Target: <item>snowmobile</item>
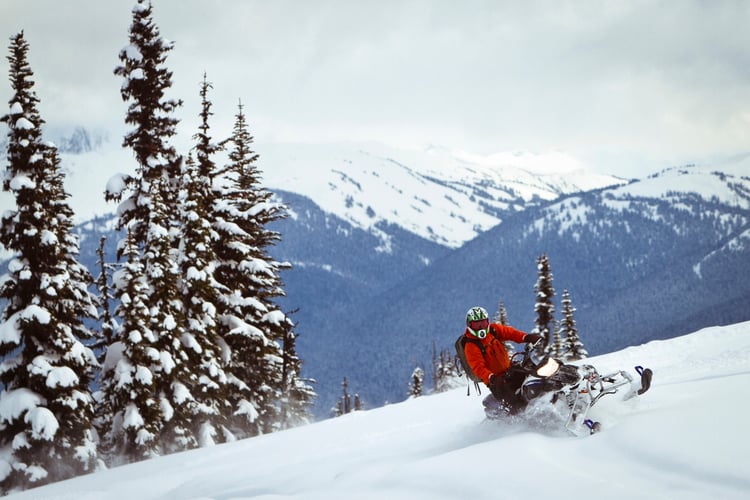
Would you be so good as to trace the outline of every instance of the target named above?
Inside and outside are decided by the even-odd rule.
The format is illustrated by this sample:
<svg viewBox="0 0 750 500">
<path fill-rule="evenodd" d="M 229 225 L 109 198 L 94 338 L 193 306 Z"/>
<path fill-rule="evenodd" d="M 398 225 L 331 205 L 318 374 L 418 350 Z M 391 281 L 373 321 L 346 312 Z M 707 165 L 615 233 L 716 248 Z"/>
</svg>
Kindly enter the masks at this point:
<svg viewBox="0 0 750 500">
<path fill-rule="evenodd" d="M 518 415 L 521 420 L 530 407 L 551 406 L 564 421 L 564 428 L 570 433 L 577 436 L 599 432 L 601 428 L 601 423 L 588 418 L 588 412 L 602 397 L 614 394 L 623 389 L 627 389 L 622 402 L 643 394 L 650 388 L 653 375 L 653 370 L 639 366 L 634 367 L 638 378 L 623 370 L 601 375 L 594 366 L 587 364 L 576 365 L 566 364 L 558 359 L 548 356 L 541 357 L 536 354 L 538 341 L 535 345 L 527 344 L 524 351 L 515 353 L 511 359 L 511 367 L 506 374 L 506 380 L 523 380 L 513 396 L 516 403 L 512 404 L 500 402 L 491 395 L 484 399 L 485 412 L 490 419 L 504 418 L 510 415 Z"/>
</svg>

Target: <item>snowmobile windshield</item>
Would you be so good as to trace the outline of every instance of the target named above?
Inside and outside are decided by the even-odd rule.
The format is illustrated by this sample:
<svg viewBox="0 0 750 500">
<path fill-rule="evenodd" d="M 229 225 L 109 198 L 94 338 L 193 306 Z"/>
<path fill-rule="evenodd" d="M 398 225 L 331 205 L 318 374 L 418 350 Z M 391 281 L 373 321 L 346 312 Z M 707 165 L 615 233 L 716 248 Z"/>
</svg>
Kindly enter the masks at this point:
<svg viewBox="0 0 750 500">
<path fill-rule="evenodd" d="M 469 323 L 469 327 L 475 334 L 482 330 L 486 331 L 489 326 L 489 319 L 481 319 L 483 320 L 471 321 Z"/>
<path fill-rule="evenodd" d="M 557 372 L 559 367 L 559 363 L 555 359 L 551 358 L 547 358 L 536 370 L 537 375 L 541 377 L 549 377 L 553 375 Z"/>
</svg>

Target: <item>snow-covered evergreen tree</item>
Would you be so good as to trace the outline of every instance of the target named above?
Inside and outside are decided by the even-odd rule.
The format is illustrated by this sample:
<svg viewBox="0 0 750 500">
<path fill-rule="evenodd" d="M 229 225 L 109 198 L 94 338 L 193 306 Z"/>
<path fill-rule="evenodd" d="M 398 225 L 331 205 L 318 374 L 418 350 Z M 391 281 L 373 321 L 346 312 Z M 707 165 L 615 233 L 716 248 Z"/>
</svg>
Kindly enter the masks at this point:
<svg viewBox="0 0 750 500">
<path fill-rule="evenodd" d="M 185 348 L 185 320 L 180 285 L 181 271 L 172 252 L 172 237 L 168 228 L 170 219 L 160 195 L 162 185 L 153 190 L 148 224 L 147 239 L 141 256 L 135 234 L 129 233 L 125 245 L 120 248 L 128 255 L 128 262 L 114 276 L 115 292 L 121 302 L 115 313 L 121 321 L 108 351 L 102 378 L 105 398 L 102 403 L 105 413 L 103 421 L 107 422 L 106 411 L 113 415 L 107 441 L 115 460 L 133 461 L 196 447 L 199 443 L 192 426 L 197 404 L 190 389 L 197 385 L 198 376 L 191 371 L 190 360 Z"/>
<path fill-rule="evenodd" d="M 455 380 L 462 375 L 457 358 L 454 350 L 441 350 L 438 355 L 436 345 L 433 341 L 433 372 L 434 392 L 439 393 L 455 387 Z"/>
<path fill-rule="evenodd" d="M 1 118 L 9 126 L 7 152 L 8 165 L 3 182 L 3 190 L 12 193 L 16 201 L 16 209 L 5 212 L 0 227 L 0 243 L 15 254 L 8 267 L 8 273 L 0 279 L 0 297 L 7 302 L 0 321 L 0 383 L 0 489 L 7 492 L 65 479 L 93 470 L 98 462 L 93 423 L 95 407 L 89 387 L 97 363 L 93 352 L 83 342 L 93 342 L 96 334 L 84 325 L 84 320 L 97 318 L 97 302 L 87 289 L 94 279 L 78 261 L 79 243 L 72 231 L 73 213 L 66 200 L 59 156 L 55 147 L 42 141 L 42 119 L 37 108 L 39 101 L 34 91 L 33 73 L 28 63 L 29 44 L 21 32 L 10 39 L 10 81 L 14 94 L 9 102 L 9 113 Z"/>
<path fill-rule="evenodd" d="M 551 348 L 549 354 L 553 357 L 559 358 L 563 355 L 566 350 L 564 334 L 561 330 L 561 326 L 559 321 L 555 320 L 553 322 L 553 340 Z"/>
<path fill-rule="evenodd" d="M 504 302 L 500 301 L 498 305 L 498 309 L 496 314 L 494 318 L 494 321 L 499 323 L 503 325 L 508 325 L 508 317 L 506 308 Z"/>
<path fill-rule="evenodd" d="M 433 388 L 435 392 L 439 392 L 437 390 L 439 379 L 438 381 L 439 374 L 438 359 L 437 348 L 437 344 L 435 340 L 433 340 L 431 365 L 432 367 L 432 378 L 434 386 Z"/>
<path fill-rule="evenodd" d="M 336 406 L 333 410 L 334 415 L 338 417 L 351 412 L 352 410 L 352 401 L 351 396 L 348 391 L 348 382 L 345 376 L 342 382 L 342 395 L 339 399 Z"/>
<path fill-rule="evenodd" d="M 98 425 L 102 441 L 102 447 L 111 465 L 132 462 L 154 457 L 160 454 L 159 440 L 164 424 L 163 407 L 157 393 L 156 376 L 161 370 L 161 354 L 156 348 L 156 337 L 150 326 L 149 289 L 139 251 L 132 235 L 128 235 L 123 251 L 126 261 L 113 275 L 114 286 L 119 291 L 120 303 L 115 313 L 122 320 L 114 331 L 113 341 L 108 348 L 102 370 L 102 397 L 100 403 Z"/>
<path fill-rule="evenodd" d="M 509 325 L 507 311 L 503 301 L 500 301 L 498 305 L 498 309 L 496 313 L 492 320 L 503 325 Z M 503 343 L 509 356 L 511 356 L 515 353 L 516 345 L 513 341 L 504 341 Z"/>
<path fill-rule="evenodd" d="M 287 428 L 309 423 L 312 418 L 310 410 L 316 395 L 311 385 L 315 381 L 301 377 L 301 368 L 302 362 L 296 352 L 296 340 L 297 336 L 293 330 L 289 330 L 282 344 L 283 356 L 282 393 L 281 400 L 281 428 Z"/>
<path fill-rule="evenodd" d="M 105 248 L 106 237 L 101 237 L 99 246 L 97 250 L 98 263 L 100 272 L 96 280 L 96 285 L 99 297 L 101 312 L 101 337 L 97 343 L 92 346 L 97 354 L 99 361 L 102 362 L 106 354 L 106 349 L 112 342 L 117 325 L 110 308 L 112 303 L 111 274 L 113 272 L 114 266 L 106 261 L 105 256 Z"/>
<path fill-rule="evenodd" d="M 424 370 L 417 365 L 412 373 L 409 384 L 408 397 L 413 398 L 419 397 L 423 395 L 424 387 Z"/>
<path fill-rule="evenodd" d="M 569 361 L 579 360 L 588 357 L 588 353 L 580 339 L 574 315 L 576 309 L 572 306 L 572 302 L 568 290 L 564 290 L 561 303 L 562 308 L 561 333 L 564 337 L 562 356 L 564 360 Z"/>
<path fill-rule="evenodd" d="M 234 388 L 228 399 L 234 407 L 233 429 L 241 435 L 252 435 L 273 430 L 278 427 L 280 418 L 279 400 L 283 397 L 284 365 L 283 345 L 294 325 L 272 300 L 284 294 L 279 272 L 290 266 L 272 260 L 267 249 L 279 239 L 278 233 L 269 230 L 267 225 L 285 216 L 285 206 L 271 201 L 271 193 L 260 187 L 260 173 L 255 164 L 258 157 L 251 149 L 253 138 L 249 133 L 244 113 L 240 104 L 231 138 L 226 142 L 230 146 L 229 157 L 230 162 L 221 172 L 221 178 L 217 185 L 216 222 L 215 229 L 218 235 L 215 250 L 218 260 L 216 278 L 227 290 L 223 297 L 221 306 L 222 336 L 231 350 L 231 361 L 228 369 Z M 295 362 L 286 366 L 298 367 L 299 363 Z M 303 382 L 296 373 L 297 384 Z"/>
<path fill-rule="evenodd" d="M 144 270 L 149 289 L 149 328 L 153 333 L 160 363 L 154 367 L 154 379 L 165 419 L 160 440 L 161 449 L 164 454 L 198 447 L 198 439 L 193 430 L 193 417 L 196 413 L 196 401 L 191 389 L 197 385 L 198 379 L 187 350 L 186 322 L 182 293 L 180 288 L 182 273 L 172 249 L 173 237 L 170 232 L 171 209 L 161 197 L 168 179 L 160 178 L 153 190 L 146 243 L 143 255 Z"/>
<path fill-rule="evenodd" d="M 172 114 L 183 102 L 165 98 L 165 93 L 171 86 L 172 73 L 165 67 L 166 56 L 174 45 L 162 38 L 153 20 L 151 3 L 144 0 L 139 0 L 132 10 L 133 20 L 130 27 L 129 44 L 118 54 L 122 65 L 117 67 L 114 72 L 125 80 L 121 87 L 122 100 L 129 103 L 125 121 L 135 128 L 124 136 L 123 147 L 132 148 L 137 164 L 136 175 L 121 175 L 111 180 L 107 188 L 107 199 L 120 200 L 126 191 L 130 191 L 127 198 L 118 208 L 119 217 L 118 228 L 125 228 L 133 234 L 136 242 L 141 245 L 147 240 L 153 189 L 161 189 L 160 196 L 166 206 L 175 207 L 178 182 L 182 160 L 168 140 L 176 134 L 177 119 Z"/>
<path fill-rule="evenodd" d="M 535 293 L 536 297 L 535 308 L 536 315 L 535 326 L 532 332 L 543 336 L 543 341 L 539 349 L 540 353 L 549 353 L 552 347 L 551 330 L 551 325 L 554 320 L 554 315 L 555 309 L 553 300 L 554 298 L 553 277 L 550 266 L 548 256 L 544 254 L 537 259 L 538 278 L 535 287 Z"/>
<path fill-rule="evenodd" d="M 214 277 L 216 262 L 213 243 L 217 236 L 212 227 L 214 216 L 214 193 L 212 181 L 216 168 L 213 157 L 220 147 L 213 143 L 209 134 L 209 118 L 212 114 L 208 93 L 211 86 L 204 76 L 200 93 L 202 101 L 200 131 L 193 137 L 197 142 L 195 149 L 197 161 L 188 160 L 184 170 L 180 195 L 181 221 L 180 256 L 182 298 L 187 325 L 182 339 L 190 368 L 197 380 L 197 385 L 191 388 L 192 395 L 196 400 L 193 432 L 198 437 L 200 447 L 234 438 L 228 430 L 227 416 L 232 410 L 228 401 L 229 383 L 223 367 L 229 360 L 229 355 L 222 359 L 222 353 L 227 351 L 223 339 L 219 336 L 217 309 L 223 288 Z"/>
</svg>

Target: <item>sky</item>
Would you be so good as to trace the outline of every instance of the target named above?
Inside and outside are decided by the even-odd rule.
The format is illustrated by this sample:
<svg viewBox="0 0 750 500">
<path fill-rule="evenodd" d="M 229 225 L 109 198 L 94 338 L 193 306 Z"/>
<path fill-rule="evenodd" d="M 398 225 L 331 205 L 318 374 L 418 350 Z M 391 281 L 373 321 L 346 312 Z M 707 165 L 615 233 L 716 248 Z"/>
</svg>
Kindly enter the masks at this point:
<svg viewBox="0 0 750 500">
<path fill-rule="evenodd" d="M 603 397 L 588 413 L 603 425 L 600 433 L 577 437 L 562 431 L 555 414 L 538 410 L 514 422 L 485 420 L 479 395 L 466 396 L 465 383 L 455 389 L 272 434 L 132 464 L 7 496 L 7 500 L 129 500 L 135 498 L 143 500 L 339 500 L 360 499 L 429 500 L 533 498 L 624 500 L 638 498 L 665 500 L 746 499 L 750 496 L 750 456 L 747 452 L 747 421 L 750 405 L 746 396 L 750 377 L 750 322 L 711 328 L 677 338 L 654 342 L 586 360 L 602 373 L 632 369 L 638 363 L 654 369 L 652 388 L 640 397 L 623 401 L 623 391 Z"/>
<path fill-rule="evenodd" d="M 432 144 L 481 155 L 512 151 L 567 153 L 592 169 L 631 178 L 673 165 L 704 162 L 749 151 L 750 142 L 750 3 L 738 0 L 653 2 L 637 0 L 525 1 L 362 0 L 274 1 L 250 0 L 153 0 L 154 18 L 163 36 L 176 44 L 166 63 L 174 73 L 172 96 L 186 102 L 178 114 L 187 141 L 197 128 L 200 82 L 205 72 L 213 87 L 215 134 L 229 130 L 241 99 L 261 153 L 263 143 L 369 141 L 418 150 Z M 113 75 L 119 50 L 126 45 L 134 0 L 1 0 L 0 33 L 6 40 L 21 29 L 26 32 L 42 115 L 50 128 L 78 125 L 108 129 L 118 142 L 124 130 L 125 105 L 119 97 L 120 78 Z M 0 101 L 10 99 L 10 85 L 0 85 Z"/>
</svg>

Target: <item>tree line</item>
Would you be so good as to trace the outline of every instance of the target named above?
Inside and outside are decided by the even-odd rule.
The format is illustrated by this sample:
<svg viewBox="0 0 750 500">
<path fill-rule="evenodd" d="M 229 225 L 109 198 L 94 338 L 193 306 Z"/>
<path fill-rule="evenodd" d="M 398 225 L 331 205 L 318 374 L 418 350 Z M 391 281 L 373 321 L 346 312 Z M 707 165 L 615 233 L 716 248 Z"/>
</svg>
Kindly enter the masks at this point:
<svg viewBox="0 0 750 500">
<path fill-rule="evenodd" d="M 115 74 L 122 77 L 121 98 L 127 105 L 125 121 L 131 128 L 121 144 L 133 152 L 136 172 L 112 178 L 104 196 L 117 203 L 117 262 L 107 262 L 101 242 L 97 278 L 78 261 L 79 242 L 73 232 L 73 215 L 64 190 L 60 156 L 55 146 L 43 140 L 41 118 L 28 59 L 29 45 L 22 32 L 10 38 L 10 82 L 14 93 L 3 121 L 8 125 L 7 166 L 2 188 L 15 196 L 16 209 L 7 211 L 0 222 L 0 243 L 14 255 L 0 284 L 0 296 L 7 304 L 0 319 L 0 488 L 5 493 L 57 481 L 106 467 L 261 434 L 306 422 L 315 393 L 309 381 L 300 377 L 301 361 L 295 350 L 295 323 L 274 303 L 284 292 L 280 272 L 291 267 L 270 257 L 269 250 L 281 237 L 267 225 L 286 216 L 286 207 L 260 186 L 260 173 L 243 107 L 240 102 L 230 138 L 217 141 L 211 135 L 212 104 L 208 96 L 213 86 L 204 75 L 200 88 L 200 123 L 189 152 L 182 156 L 171 143 L 178 121 L 173 115 L 183 102 L 165 97 L 173 76 L 165 64 L 172 44 L 163 39 L 153 19 L 151 3 L 139 0 L 132 12 L 128 45 L 120 52 Z M 223 151 L 228 159 L 221 164 L 216 160 Z"/>
</svg>

